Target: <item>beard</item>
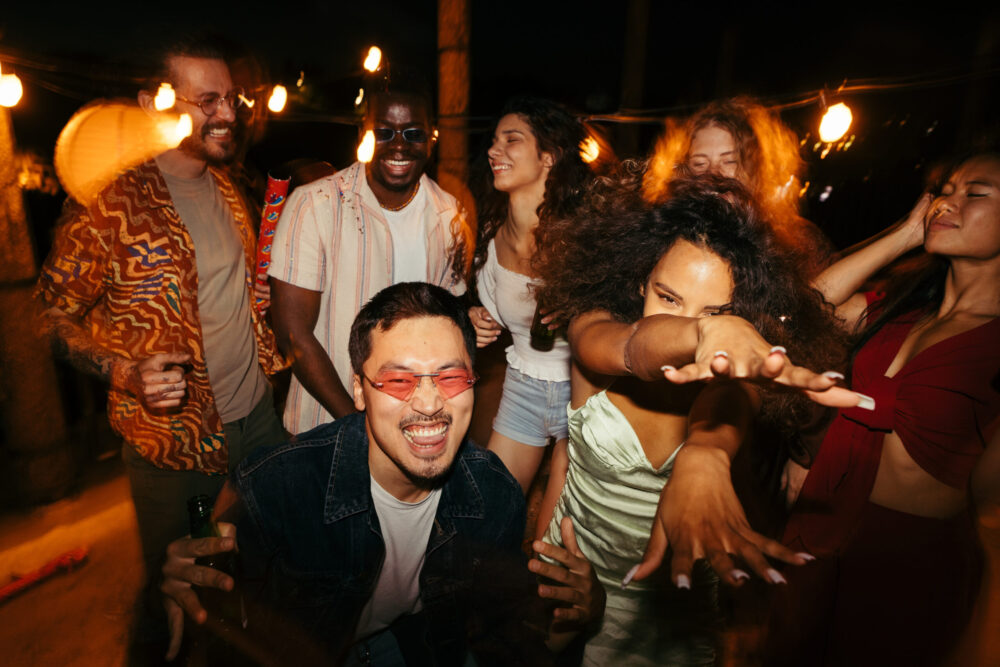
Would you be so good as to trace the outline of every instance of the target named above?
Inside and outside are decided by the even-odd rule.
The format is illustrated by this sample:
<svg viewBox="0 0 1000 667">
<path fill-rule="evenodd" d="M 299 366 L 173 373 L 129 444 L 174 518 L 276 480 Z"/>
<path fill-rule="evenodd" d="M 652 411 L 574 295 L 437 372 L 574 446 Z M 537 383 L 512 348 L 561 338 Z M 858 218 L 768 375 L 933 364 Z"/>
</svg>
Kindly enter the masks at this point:
<svg viewBox="0 0 1000 667">
<path fill-rule="evenodd" d="M 452 471 L 454 460 L 458 455 L 456 450 L 455 456 L 445 461 L 446 453 L 434 459 L 424 462 L 420 470 L 415 470 L 402 461 L 396 461 L 397 465 L 411 483 L 420 489 L 433 490 L 442 487 Z M 419 415 L 412 415 L 400 421 L 399 427 L 401 431 L 407 426 L 437 422 L 444 420 L 451 430 L 453 419 L 449 413 L 434 416 L 434 420 L 429 420 Z"/>
<path fill-rule="evenodd" d="M 186 137 L 177 148 L 184 153 L 213 165 L 222 166 L 231 163 L 235 157 L 241 142 L 242 134 L 242 126 L 238 123 L 230 123 L 223 121 L 205 122 L 201 127 L 197 137 L 193 136 Z M 229 140 L 222 144 L 213 143 L 209 137 L 212 129 L 225 128 L 230 130 Z"/>
</svg>

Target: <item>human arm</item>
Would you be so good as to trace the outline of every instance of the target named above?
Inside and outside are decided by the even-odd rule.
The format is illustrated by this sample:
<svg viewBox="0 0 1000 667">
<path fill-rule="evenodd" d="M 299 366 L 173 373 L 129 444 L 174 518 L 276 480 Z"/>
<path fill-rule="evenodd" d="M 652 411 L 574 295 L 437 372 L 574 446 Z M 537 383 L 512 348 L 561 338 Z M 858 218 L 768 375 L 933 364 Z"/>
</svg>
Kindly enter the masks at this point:
<svg viewBox="0 0 1000 667">
<path fill-rule="evenodd" d="M 814 279 L 813 285 L 836 309 L 836 314 L 851 330 L 856 326 L 867 305 L 864 295 L 857 292 L 872 275 L 904 254 L 922 244 L 924 232 L 923 223 L 931 202 L 931 195 L 923 194 L 905 218 L 877 235 L 845 251 L 842 258 L 828 267 Z"/>
<path fill-rule="evenodd" d="M 471 306 L 468 312 L 471 322 L 475 330 L 477 347 L 482 348 L 494 342 L 499 336 L 502 330 L 500 324 L 496 322 L 485 307 L 479 306 Z"/>
<path fill-rule="evenodd" d="M 593 311 L 574 318 L 569 325 L 568 336 L 577 363 L 591 372 L 606 375 L 633 375 L 644 380 L 667 379 L 678 384 L 721 376 L 769 382 L 812 391 L 809 397 L 818 402 L 834 401 L 854 405 L 858 402 L 857 394 L 836 386 L 839 374 L 817 373 L 789 362 L 784 349 L 766 342 L 750 323 L 738 317 L 725 315 L 697 318 L 663 315 L 645 317 L 633 324 L 620 323 L 605 311 Z"/>
<path fill-rule="evenodd" d="M 556 442 L 553 448 L 549 466 L 549 475 L 537 518 L 535 534 L 535 539 L 541 539 L 546 533 L 565 483 L 569 465 L 568 456 L 568 441 L 564 439 Z"/>
<path fill-rule="evenodd" d="M 534 573 L 549 580 L 538 585 L 538 595 L 543 598 L 556 601 L 560 604 L 554 608 L 546 644 L 552 652 L 558 652 L 565 648 L 577 633 L 585 629 L 603 616 L 606 599 L 606 594 L 591 565 L 584 556 L 577 543 L 571 517 L 563 517 L 560 526 L 563 548 L 538 540 L 533 541 L 534 552 L 557 562 L 549 563 L 537 558 L 529 560 L 528 568 Z"/>
<path fill-rule="evenodd" d="M 743 385 L 733 382 L 716 382 L 708 385 L 699 395 L 690 412 L 687 438 L 675 460 L 671 478 L 662 491 L 650 540 L 643 558 L 625 581 L 645 579 L 661 566 L 668 546 L 672 549 L 671 577 L 678 587 L 690 588 L 692 563 L 704 557 L 724 581 L 735 586 L 749 578 L 749 574 L 735 566 L 731 555 L 738 556 L 761 577 L 773 583 L 783 583 L 785 579 L 765 560 L 767 555 L 799 566 L 812 558 L 808 555 L 798 554 L 752 530 L 734 490 L 730 473 L 730 462 L 749 433 L 754 411 L 754 398 Z"/>
<path fill-rule="evenodd" d="M 313 333 L 319 316 L 322 292 L 299 287 L 271 276 L 272 301 L 271 308 L 272 325 L 280 349 L 291 362 L 292 371 L 303 386 L 336 419 L 355 412 L 354 402 L 338 376 L 330 356 Z"/>
<path fill-rule="evenodd" d="M 971 493 L 977 504 L 1000 504 L 1000 416 L 992 424 L 992 434 L 984 451 L 974 468 L 971 479 Z"/>
</svg>

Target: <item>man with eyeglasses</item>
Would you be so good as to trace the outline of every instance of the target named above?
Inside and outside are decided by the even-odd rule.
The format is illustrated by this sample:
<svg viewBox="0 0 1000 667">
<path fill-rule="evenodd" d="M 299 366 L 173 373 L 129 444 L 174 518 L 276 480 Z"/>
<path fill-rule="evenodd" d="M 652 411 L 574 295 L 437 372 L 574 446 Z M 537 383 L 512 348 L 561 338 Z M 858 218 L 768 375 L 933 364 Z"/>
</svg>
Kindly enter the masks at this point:
<svg viewBox="0 0 1000 667">
<path fill-rule="evenodd" d="M 110 381 L 108 413 L 112 426 L 124 438 L 123 454 L 135 507 L 148 580 L 157 577 L 166 544 L 187 529 L 186 500 L 201 493 L 214 497 L 235 465 L 256 447 L 285 439 L 274 405 L 267 375 L 283 364 L 270 328 L 253 308 L 254 217 L 227 168 L 237 152 L 243 127 L 239 115 L 246 98 L 232 83 L 225 44 L 206 38 L 190 38 L 171 45 L 150 61 L 148 88 L 138 93 L 139 106 L 154 115 L 153 95 L 161 82 L 169 82 L 176 92 L 176 110 L 192 117 L 192 133 L 179 146 L 122 173 L 91 202 L 68 204 L 40 277 L 36 295 L 44 310 L 43 319 L 57 346 L 74 366 Z M 142 610 L 132 646 L 168 637 L 158 595 L 154 595 L 155 606 Z"/>
<path fill-rule="evenodd" d="M 374 156 L 367 164 L 361 162 L 292 191 L 273 238 L 270 272 L 272 291 L 272 318 L 280 347 L 292 363 L 293 376 L 284 414 L 285 428 L 297 434 L 355 411 L 349 389 L 352 373 L 346 345 L 351 321 L 364 303 L 384 287 L 404 281 L 426 281 L 459 294 L 465 290 L 464 277 L 471 261 L 474 233 L 454 198 L 423 173 L 434 143 L 429 92 L 414 73 L 395 70 L 384 88 L 369 92 L 362 133 L 372 131 L 375 142 Z"/>
<path fill-rule="evenodd" d="M 215 510 L 235 526 L 224 525 L 227 538 L 179 539 L 170 545 L 164 581 L 176 651 L 183 631 L 183 609 L 200 623 L 208 619 L 190 583 L 231 589 L 234 581 L 219 571 L 194 564 L 194 557 L 240 548 L 242 596 L 247 610 L 247 641 L 258 645 L 253 657 L 264 664 L 464 665 L 471 651 L 479 665 L 544 664 L 552 659 L 545 646 L 558 651 L 574 633 L 602 615 L 605 595 L 590 565 L 577 548 L 569 518 L 563 528 L 567 550 L 536 541 L 535 550 L 552 560 L 526 562 L 519 548 L 525 524 L 525 504 L 518 484 L 495 455 L 465 440 L 473 406 L 475 334 L 462 301 L 441 288 L 424 283 L 402 283 L 383 290 L 361 309 L 348 336 L 354 406 L 362 411 L 298 436 L 294 441 L 256 453 L 241 464 L 221 494 Z"/>
</svg>

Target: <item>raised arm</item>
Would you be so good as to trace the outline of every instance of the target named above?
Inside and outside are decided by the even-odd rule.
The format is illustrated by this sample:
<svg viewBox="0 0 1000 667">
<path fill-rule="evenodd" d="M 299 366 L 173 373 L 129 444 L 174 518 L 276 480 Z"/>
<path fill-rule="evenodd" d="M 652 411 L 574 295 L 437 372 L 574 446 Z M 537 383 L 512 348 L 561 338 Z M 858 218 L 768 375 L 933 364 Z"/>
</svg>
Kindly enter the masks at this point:
<svg viewBox="0 0 1000 667">
<path fill-rule="evenodd" d="M 354 402 L 338 376 L 330 356 L 313 333 L 319 316 L 322 293 L 296 286 L 271 276 L 271 318 L 279 348 L 291 362 L 292 371 L 303 386 L 334 418 L 340 418 L 355 411 Z"/>
<path fill-rule="evenodd" d="M 905 218 L 877 235 L 845 251 L 842 258 L 828 267 L 814 279 L 813 286 L 822 293 L 827 300 L 835 306 L 837 315 L 851 330 L 856 326 L 866 306 L 866 300 L 858 291 L 871 276 L 907 252 L 921 245 L 923 241 L 923 223 L 931 202 L 931 195 L 923 194 Z"/>
</svg>

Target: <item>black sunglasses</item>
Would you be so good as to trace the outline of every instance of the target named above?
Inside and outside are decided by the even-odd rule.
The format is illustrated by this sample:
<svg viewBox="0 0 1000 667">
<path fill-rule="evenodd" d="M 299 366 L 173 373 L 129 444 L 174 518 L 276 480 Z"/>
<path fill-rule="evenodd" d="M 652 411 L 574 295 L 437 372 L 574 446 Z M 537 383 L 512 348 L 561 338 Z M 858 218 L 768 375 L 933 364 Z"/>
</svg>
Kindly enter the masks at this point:
<svg viewBox="0 0 1000 667">
<path fill-rule="evenodd" d="M 391 141 L 395 138 L 397 134 L 401 134 L 404 140 L 410 143 L 425 143 L 428 139 L 428 134 L 423 128 L 409 128 L 401 130 L 388 128 L 375 128 L 373 132 L 376 142 L 383 143 Z"/>
</svg>

